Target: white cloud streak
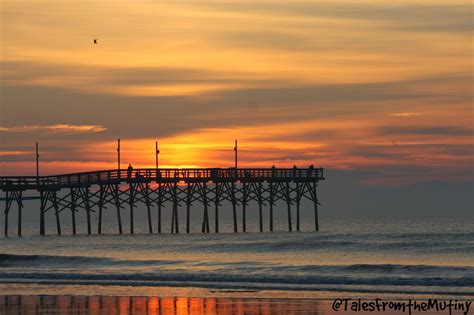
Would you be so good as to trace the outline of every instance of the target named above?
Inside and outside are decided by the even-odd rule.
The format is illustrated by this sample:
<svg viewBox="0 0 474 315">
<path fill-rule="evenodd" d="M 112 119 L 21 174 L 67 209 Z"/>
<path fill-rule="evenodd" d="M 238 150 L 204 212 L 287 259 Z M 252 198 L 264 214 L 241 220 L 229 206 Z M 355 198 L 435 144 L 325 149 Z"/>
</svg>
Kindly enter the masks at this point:
<svg viewBox="0 0 474 315">
<path fill-rule="evenodd" d="M 108 129 L 104 127 L 99 125 L 81 125 L 59 124 L 55 124 L 53 125 L 28 125 L 9 127 L 0 127 L 0 132 L 21 133 L 29 133 L 33 132 L 37 133 L 58 134 L 72 134 L 87 133 L 91 133 L 102 132 Z"/>
<path fill-rule="evenodd" d="M 400 117 L 406 118 L 409 117 L 418 116 L 422 115 L 422 113 L 416 112 L 401 112 L 399 113 L 393 113 L 389 114 L 389 116 Z"/>
</svg>

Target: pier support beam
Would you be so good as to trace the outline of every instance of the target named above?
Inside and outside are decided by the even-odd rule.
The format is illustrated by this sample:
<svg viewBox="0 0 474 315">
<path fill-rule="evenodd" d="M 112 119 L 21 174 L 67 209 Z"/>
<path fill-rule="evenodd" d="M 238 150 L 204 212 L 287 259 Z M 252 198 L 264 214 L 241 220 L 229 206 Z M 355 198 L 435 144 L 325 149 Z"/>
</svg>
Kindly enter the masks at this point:
<svg viewBox="0 0 474 315">
<path fill-rule="evenodd" d="M 238 232 L 237 219 L 236 200 L 235 187 L 235 182 L 232 182 L 231 191 L 231 196 L 233 211 L 233 217 L 234 229 L 234 233 L 236 233 Z"/>
<path fill-rule="evenodd" d="M 61 228 L 59 212 L 59 207 L 57 199 L 57 195 L 56 190 L 50 190 L 44 189 L 46 190 L 39 190 L 40 194 L 40 235 L 45 236 L 45 214 L 49 209 L 53 208 L 55 212 L 57 234 L 61 236 Z M 51 206 L 47 208 L 48 202 L 51 202 Z"/>
<path fill-rule="evenodd" d="M 258 184 L 258 195 L 259 213 L 259 224 L 260 232 L 263 232 L 263 216 L 262 202 L 263 204 L 262 197 L 262 184 L 260 181 Z"/>
<path fill-rule="evenodd" d="M 57 200 L 57 194 L 55 190 L 54 192 L 50 192 L 50 193 L 52 196 L 53 207 L 55 211 L 56 222 L 57 230 L 57 235 L 60 236 L 61 234 L 61 228 L 59 212 Z"/>
<path fill-rule="evenodd" d="M 91 217 L 90 213 L 91 211 L 89 195 L 89 188 L 87 187 L 85 188 L 83 188 L 83 199 L 86 211 L 87 223 L 87 231 L 88 235 L 91 235 L 92 233 L 91 221 Z"/>
<path fill-rule="evenodd" d="M 17 200 L 18 204 L 18 228 L 17 233 L 20 238 L 22 235 L 22 208 L 23 206 L 21 198 L 21 192 L 20 190 L 19 195 Z"/>
<path fill-rule="evenodd" d="M 313 182 L 313 196 L 314 208 L 315 226 L 315 230 L 318 231 L 319 231 L 319 227 L 318 212 L 318 207 L 317 188 L 317 182 Z"/>
<path fill-rule="evenodd" d="M 210 232 L 209 223 L 208 207 L 207 192 L 207 184 L 205 183 L 203 183 L 201 188 L 202 190 L 202 194 L 204 209 L 204 214 L 202 226 L 202 233 L 208 233 Z"/>
<path fill-rule="evenodd" d="M 6 199 L 5 197 L 6 204 L 4 214 L 4 235 L 7 236 L 8 236 L 8 219 L 9 211 L 11 203 L 9 193 L 9 191 L 6 191 Z"/>
<path fill-rule="evenodd" d="M 300 203 L 301 199 L 300 192 L 300 187 L 299 182 L 296 182 L 296 220 L 296 230 L 299 231 L 300 231 Z"/>
<path fill-rule="evenodd" d="M 91 200 L 90 187 L 89 185 L 83 185 L 79 186 L 70 188 L 70 194 L 64 197 L 59 199 L 59 201 L 54 201 L 56 198 L 56 192 L 47 192 L 50 196 L 50 200 L 53 201 L 53 208 L 55 202 L 57 206 L 62 205 L 64 210 L 64 204 L 67 197 L 70 196 L 70 200 L 69 204 L 65 206 L 69 208 L 71 212 L 72 230 L 72 234 L 76 236 L 76 214 L 77 208 L 83 208 L 86 212 L 87 235 L 91 235 L 92 233 L 91 212 L 95 212 L 91 207 L 91 202 L 93 205 L 93 201 Z M 100 189 L 99 195 L 103 195 L 102 186 Z M 99 204 L 100 206 L 102 197 L 99 196 Z M 92 194 L 92 198 L 96 196 L 95 194 Z M 101 220 L 100 216 L 98 220 Z"/>
<path fill-rule="evenodd" d="M 158 206 L 158 233 L 161 233 L 161 229 L 162 223 L 161 224 L 162 212 L 163 194 L 162 184 L 160 183 L 158 183 L 158 198 L 157 202 Z"/>
<path fill-rule="evenodd" d="M 134 191 L 135 191 L 134 187 L 132 183 L 130 183 L 129 188 L 129 201 L 130 219 L 130 234 L 134 234 Z"/>
<path fill-rule="evenodd" d="M 17 203 L 18 209 L 18 223 L 17 221 L 18 227 L 18 231 L 17 229 L 18 236 L 22 236 L 22 209 L 23 205 L 22 200 L 22 191 L 20 190 L 15 190 L 11 191 L 5 191 L 6 193 L 5 199 L 4 224 L 4 235 L 8 237 L 8 224 L 9 226 L 8 218 L 10 210 L 14 201 Z"/>
<path fill-rule="evenodd" d="M 119 234 L 123 234 L 122 224 L 121 215 L 121 208 L 119 192 L 119 186 L 120 185 L 116 184 L 114 186 L 114 196 L 116 209 L 117 215 L 118 224 Z"/>
<path fill-rule="evenodd" d="M 300 204 L 298 201 L 296 205 L 297 213 L 297 222 L 296 229 L 299 233 L 300 229 Z"/>
<path fill-rule="evenodd" d="M 290 183 L 288 182 L 286 182 L 286 200 L 287 204 L 288 222 L 288 229 L 291 233 L 292 229 L 292 224 L 291 207 L 290 188 Z"/>
<path fill-rule="evenodd" d="M 269 184 L 269 222 L 269 226 L 270 232 L 273 232 L 273 213 L 274 197 L 274 193 L 273 184 L 271 181 Z"/>
<path fill-rule="evenodd" d="M 152 224 L 151 209 L 149 194 L 149 186 L 148 182 L 145 186 L 145 202 L 147 209 L 148 223 L 149 233 L 152 234 L 153 232 Z"/>
<path fill-rule="evenodd" d="M 187 191 L 186 200 L 186 233 L 190 234 L 190 211 L 192 196 L 192 192 L 193 188 L 190 183 L 187 183 L 187 188 L 186 193 Z"/>
<path fill-rule="evenodd" d="M 105 196 L 104 190 L 104 186 L 102 185 L 100 185 L 99 192 L 99 199 L 98 204 L 99 208 L 98 219 L 98 233 L 99 235 L 102 234 L 102 220 L 103 212 L 104 194 Z"/>
<path fill-rule="evenodd" d="M 220 194 L 220 190 L 219 183 L 217 182 L 215 182 L 215 198 L 214 202 L 215 206 L 215 233 L 219 233 L 219 210 Z"/>
<path fill-rule="evenodd" d="M 40 191 L 40 235 L 43 236 L 45 235 L 45 208 L 46 202 L 45 198 L 44 193 L 43 191 Z"/>
<path fill-rule="evenodd" d="M 77 198 L 75 190 L 72 188 L 70 189 L 71 201 L 70 209 L 71 211 L 72 229 L 73 236 L 74 235 L 76 235 L 76 215 L 75 217 L 76 211 L 76 200 Z"/>
<path fill-rule="evenodd" d="M 243 192 L 242 209 L 242 226 L 243 232 L 246 232 L 246 215 L 247 197 L 247 186 L 245 182 L 243 182 L 243 186 L 242 188 Z"/>
<path fill-rule="evenodd" d="M 177 182 L 174 182 L 173 187 L 173 191 L 172 195 L 173 201 L 172 222 L 171 221 L 172 226 L 171 231 L 173 234 L 174 230 L 176 233 L 179 233 L 179 227 L 178 208 L 178 199 L 177 186 Z"/>
</svg>

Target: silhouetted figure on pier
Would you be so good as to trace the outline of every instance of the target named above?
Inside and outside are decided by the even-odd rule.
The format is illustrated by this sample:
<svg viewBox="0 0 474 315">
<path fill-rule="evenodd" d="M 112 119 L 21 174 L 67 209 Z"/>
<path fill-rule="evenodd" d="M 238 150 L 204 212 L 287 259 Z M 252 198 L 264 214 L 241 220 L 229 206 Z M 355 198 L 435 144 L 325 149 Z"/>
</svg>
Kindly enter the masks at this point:
<svg viewBox="0 0 474 315">
<path fill-rule="evenodd" d="M 311 164 L 308 169 L 308 177 L 309 177 L 313 174 L 314 166 L 315 165 Z"/>
<path fill-rule="evenodd" d="M 130 180 L 132 175 L 133 169 L 133 167 L 131 165 L 130 163 L 127 169 L 127 174 L 128 180 Z"/>
</svg>

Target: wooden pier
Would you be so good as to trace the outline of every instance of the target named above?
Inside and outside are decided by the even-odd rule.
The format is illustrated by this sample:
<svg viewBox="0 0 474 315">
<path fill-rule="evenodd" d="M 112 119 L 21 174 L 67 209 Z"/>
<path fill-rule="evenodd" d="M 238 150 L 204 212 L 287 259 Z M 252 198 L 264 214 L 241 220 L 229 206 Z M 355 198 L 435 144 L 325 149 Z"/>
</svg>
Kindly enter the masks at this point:
<svg viewBox="0 0 474 315">
<path fill-rule="evenodd" d="M 287 204 L 288 231 L 293 231 L 292 205 L 296 205 L 296 230 L 300 231 L 300 204 L 305 197 L 314 203 L 314 220 L 315 230 L 319 231 L 317 186 L 319 181 L 324 179 L 322 168 L 310 168 L 211 168 L 189 169 L 135 169 L 107 170 L 49 176 L 8 176 L 0 177 L 0 189 L 4 194 L 5 209 L 4 235 L 8 236 L 9 214 L 16 203 L 18 214 L 17 233 L 20 237 L 22 233 L 22 216 L 23 200 L 40 199 L 39 218 L 39 235 L 45 235 L 45 216 L 52 212 L 55 217 L 57 234 L 61 236 L 61 212 L 70 211 L 72 226 L 72 233 L 76 235 L 76 212 L 85 211 L 87 223 L 87 233 L 92 235 L 91 212 L 98 212 L 97 234 L 102 234 L 103 213 L 107 206 L 115 207 L 118 234 L 123 234 L 122 211 L 128 208 L 130 233 L 134 234 L 134 209 L 140 204 L 146 205 L 149 233 L 162 233 L 162 211 L 166 204 L 171 204 L 171 233 L 180 233 L 180 228 L 178 208 L 184 205 L 186 209 L 186 233 L 190 233 L 190 221 L 191 207 L 196 205 L 202 208 L 202 221 L 201 232 L 210 233 L 209 211 L 214 207 L 214 232 L 219 233 L 219 208 L 222 202 L 227 201 L 232 204 L 233 226 L 234 232 L 238 232 L 238 211 L 237 207 L 241 207 L 241 231 L 246 232 L 247 208 L 253 200 L 258 206 L 260 232 L 264 232 L 263 207 L 268 206 L 269 216 L 268 229 L 273 232 L 273 209 L 278 200 Z M 152 211 L 157 211 L 158 221 L 155 226 L 152 220 Z M 37 196 L 24 196 L 27 191 L 38 192 Z"/>
</svg>

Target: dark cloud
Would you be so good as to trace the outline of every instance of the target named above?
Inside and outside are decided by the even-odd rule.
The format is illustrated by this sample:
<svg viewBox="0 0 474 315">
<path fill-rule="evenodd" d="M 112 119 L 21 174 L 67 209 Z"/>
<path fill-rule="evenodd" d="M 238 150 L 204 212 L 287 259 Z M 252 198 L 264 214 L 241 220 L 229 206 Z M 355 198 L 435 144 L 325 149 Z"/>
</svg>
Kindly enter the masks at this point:
<svg viewBox="0 0 474 315">
<path fill-rule="evenodd" d="M 395 162 L 399 161 L 400 162 L 413 161 L 417 168 L 420 163 L 418 161 L 421 157 L 428 158 L 436 161 L 438 154 L 455 156 L 459 158 L 463 158 L 465 163 L 470 160 L 472 161 L 471 156 L 474 155 L 474 146 L 468 143 L 464 144 L 450 144 L 440 140 L 439 143 L 421 143 L 409 144 L 393 142 L 390 144 L 375 144 L 371 145 L 365 144 L 358 144 L 344 143 L 344 154 L 351 156 L 357 156 L 369 158 L 383 158 L 391 160 Z M 405 162 L 401 167 L 408 167 Z M 431 167 L 428 163 L 427 168 Z"/>
<path fill-rule="evenodd" d="M 0 66 L 3 73 L 1 77 L 6 83 L 13 82 L 20 85 L 23 80 L 31 80 L 42 79 L 61 76 L 68 77 L 82 77 L 97 81 L 104 86 L 154 85 L 167 86 L 165 85 L 205 83 L 209 84 L 216 83 L 227 83 L 231 84 L 242 83 L 256 83 L 263 84 L 276 83 L 276 81 L 266 80 L 260 80 L 255 76 L 248 72 L 226 71 L 217 71 L 195 68 L 159 67 L 122 67 L 118 68 L 112 67 L 76 65 L 63 65 L 23 61 L 1 61 Z"/>
<path fill-rule="evenodd" d="M 451 136 L 470 136 L 474 135 L 474 129 L 469 129 L 460 127 L 450 126 L 428 127 L 422 127 L 400 126 L 390 126 L 386 127 L 382 127 L 377 129 L 377 133 L 383 135 L 391 136 L 404 135 L 425 135 L 429 136 L 432 135 L 436 136 L 440 135 Z"/>
</svg>

